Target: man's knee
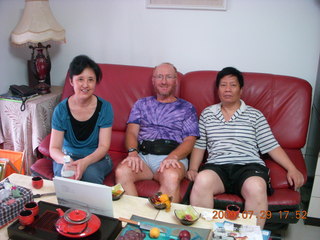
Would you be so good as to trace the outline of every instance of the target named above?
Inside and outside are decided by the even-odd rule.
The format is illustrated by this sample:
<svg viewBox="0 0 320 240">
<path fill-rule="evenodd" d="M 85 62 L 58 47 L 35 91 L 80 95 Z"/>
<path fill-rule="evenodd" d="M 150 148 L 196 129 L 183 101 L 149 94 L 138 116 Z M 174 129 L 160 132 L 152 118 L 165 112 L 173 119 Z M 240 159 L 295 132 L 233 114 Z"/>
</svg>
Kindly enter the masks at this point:
<svg viewBox="0 0 320 240">
<path fill-rule="evenodd" d="M 133 172 L 131 168 L 126 165 L 123 165 L 119 164 L 116 169 L 115 172 L 115 178 L 117 183 L 119 183 L 124 184 L 134 182 L 138 180 L 135 178 L 139 176 L 134 172 Z"/>
<path fill-rule="evenodd" d="M 225 192 L 224 186 L 220 178 L 215 172 L 211 171 L 201 171 L 203 172 L 199 172 L 199 173 L 196 177 L 192 191 L 194 191 L 198 194 L 201 193 L 206 192 L 211 195 L 211 194 L 214 195 Z"/>
<path fill-rule="evenodd" d="M 219 177 L 215 175 L 217 174 L 214 172 L 201 171 L 201 173 L 200 171 L 196 177 L 195 182 L 195 184 L 196 186 L 205 188 L 208 187 L 214 187 L 212 183 L 214 182 L 217 183 L 219 182 L 215 180 L 219 180 Z"/>
<path fill-rule="evenodd" d="M 251 177 L 247 179 L 246 179 L 242 186 L 241 190 L 241 194 L 246 198 L 247 197 L 258 197 L 258 198 L 262 197 L 267 196 L 267 186 L 265 180 L 260 177 Z"/>
<path fill-rule="evenodd" d="M 121 164 L 119 164 L 115 170 L 115 175 L 117 180 L 120 179 L 126 178 L 131 175 L 131 170 L 128 166 Z"/>
<path fill-rule="evenodd" d="M 204 176 L 203 176 L 199 174 L 198 174 L 194 182 L 193 186 L 192 191 L 191 193 L 195 196 L 201 196 L 199 195 L 203 194 L 203 189 L 207 189 L 209 187 L 206 183 Z M 211 188 L 210 190 L 212 190 Z"/>
<path fill-rule="evenodd" d="M 159 180 L 161 184 L 178 185 L 182 179 L 183 177 L 179 171 L 175 169 L 171 169 L 171 168 L 169 169 L 165 169 L 161 174 L 160 172 L 160 176 Z"/>
</svg>

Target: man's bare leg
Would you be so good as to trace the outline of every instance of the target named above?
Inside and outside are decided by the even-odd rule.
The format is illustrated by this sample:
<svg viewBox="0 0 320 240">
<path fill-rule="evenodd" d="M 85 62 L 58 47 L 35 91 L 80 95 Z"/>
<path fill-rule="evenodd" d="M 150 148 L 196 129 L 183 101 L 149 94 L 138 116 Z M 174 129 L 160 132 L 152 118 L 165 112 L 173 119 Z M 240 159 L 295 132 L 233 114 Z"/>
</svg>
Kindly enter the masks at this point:
<svg viewBox="0 0 320 240">
<path fill-rule="evenodd" d="M 181 201 L 180 192 L 180 184 L 185 175 L 185 169 L 183 165 L 184 164 L 181 164 L 181 168 L 175 168 L 171 167 L 167 169 L 166 169 L 161 173 L 159 173 L 155 174 L 155 179 L 159 181 L 160 185 L 159 191 L 167 194 L 173 198 L 171 202 L 175 202 L 179 203 Z"/>
<path fill-rule="evenodd" d="M 196 178 L 192 189 L 190 197 L 190 201 L 191 205 L 208 208 L 212 208 L 214 207 L 214 203 L 213 196 L 217 194 L 225 192 L 224 186 L 220 178 L 214 171 L 210 170 L 204 170 L 200 172 L 199 173 Z"/>
<path fill-rule="evenodd" d="M 134 172 L 127 164 L 119 164 L 115 171 L 116 183 L 120 183 L 124 189 L 125 190 L 125 194 L 134 196 L 138 196 L 138 194 L 137 190 L 135 186 L 135 182 L 141 180 L 151 179 L 153 178 L 153 174 L 151 170 L 143 163 L 143 171 L 139 171 L 138 173 Z"/>
<path fill-rule="evenodd" d="M 266 214 L 268 207 L 267 193 L 266 188 L 267 188 L 265 180 L 260 177 L 254 176 L 247 179 L 246 179 L 242 186 L 241 193 L 242 195 L 245 200 L 245 210 L 248 211 L 253 211 L 254 213 L 257 217 L 257 224 L 262 230 L 264 226 L 266 219 L 261 217 L 264 214 Z"/>
</svg>

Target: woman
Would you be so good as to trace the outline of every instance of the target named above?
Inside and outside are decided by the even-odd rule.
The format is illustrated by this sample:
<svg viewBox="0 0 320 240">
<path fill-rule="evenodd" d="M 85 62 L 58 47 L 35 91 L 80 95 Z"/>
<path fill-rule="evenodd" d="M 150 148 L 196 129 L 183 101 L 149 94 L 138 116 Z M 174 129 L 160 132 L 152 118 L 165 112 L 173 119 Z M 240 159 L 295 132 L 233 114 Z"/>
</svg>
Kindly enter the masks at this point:
<svg viewBox="0 0 320 240">
<path fill-rule="evenodd" d="M 111 132 L 113 120 L 113 111 L 110 103 L 94 94 L 95 88 L 102 78 L 102 74 L 101 70 L 97 64 L 87 56 L 81 55 L 74 58 L 69 67 L 69 71 L 70 83 L 74 90 L 74 94 L 68 98 L 64 99 L 54 110 L 52 121 L 52 128 L 50 144 L 50 154 L 53 159 L 53 168 L 55 176 L 61 176 L 61 171 L 63 164 L 65 154 L 71 157 L 72 165 L 76 167 L 75 179 L 102 184 L 105 177 L 112 169 L 112 161 L 107 153 L 109 149 L 111 140 Z"/>
</svg>

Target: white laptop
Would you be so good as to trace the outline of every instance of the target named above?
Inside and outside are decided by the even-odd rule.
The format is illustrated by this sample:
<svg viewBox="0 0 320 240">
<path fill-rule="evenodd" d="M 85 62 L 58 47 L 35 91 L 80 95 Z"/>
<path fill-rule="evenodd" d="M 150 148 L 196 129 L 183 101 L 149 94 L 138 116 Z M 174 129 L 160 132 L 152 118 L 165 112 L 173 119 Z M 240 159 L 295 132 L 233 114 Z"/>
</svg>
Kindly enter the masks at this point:
<svg viewBox="0 0 320 240">
<path fill-rule="evenodd" d="M 70 208 L 83 209 L 87 210 L 92 213 L 113 217 L 112 189 L 112 188 L 105 185 L 92 183 L 59 177 L 55 176 L 53 179 L 55 189 L 58 202 L 59 205 L 65 206 Z"/>
</svg>

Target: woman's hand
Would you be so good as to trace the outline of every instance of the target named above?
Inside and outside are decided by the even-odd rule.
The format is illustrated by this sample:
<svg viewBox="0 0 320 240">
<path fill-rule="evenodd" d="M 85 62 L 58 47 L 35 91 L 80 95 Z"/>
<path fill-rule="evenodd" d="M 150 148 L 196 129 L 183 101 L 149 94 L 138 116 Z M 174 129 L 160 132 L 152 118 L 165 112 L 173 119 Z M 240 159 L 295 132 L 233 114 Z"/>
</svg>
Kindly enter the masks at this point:
<svg viewBox="0 0 320 240">
<path fill-rule="evenodd" d="M 88 165 L 84 159 L 80 159 L 76 161 L 73 161 L 71 164 L 74 166 L 76 166 L 76 170 L 75 177 L 76 180 L 81 180 L 82 176 L 83 176 L 83 174 L 88 166 Z"/>
</svg>

